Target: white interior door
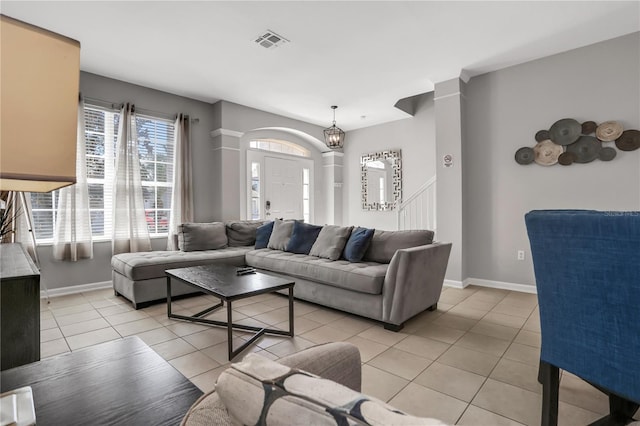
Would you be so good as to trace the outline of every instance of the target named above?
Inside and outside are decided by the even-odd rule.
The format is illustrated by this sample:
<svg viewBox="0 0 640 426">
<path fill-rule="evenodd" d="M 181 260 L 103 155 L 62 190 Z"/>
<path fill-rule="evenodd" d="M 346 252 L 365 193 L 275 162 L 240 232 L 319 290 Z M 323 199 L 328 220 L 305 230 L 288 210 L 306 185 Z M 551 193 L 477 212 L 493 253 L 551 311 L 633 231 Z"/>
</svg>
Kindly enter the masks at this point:
<svg viewBox="0 0 640 426">
<path fill-rule="evenodd" d="M 270 157 L 265 157 L 264 180 L 265 195 L 264 208 L 266 219 L 284 218 L 285 219 L 302 219 L 303 215 L 302 207 L 303 193 L 302 171 L 303 167 L 299 161 Z"/>
</svg>

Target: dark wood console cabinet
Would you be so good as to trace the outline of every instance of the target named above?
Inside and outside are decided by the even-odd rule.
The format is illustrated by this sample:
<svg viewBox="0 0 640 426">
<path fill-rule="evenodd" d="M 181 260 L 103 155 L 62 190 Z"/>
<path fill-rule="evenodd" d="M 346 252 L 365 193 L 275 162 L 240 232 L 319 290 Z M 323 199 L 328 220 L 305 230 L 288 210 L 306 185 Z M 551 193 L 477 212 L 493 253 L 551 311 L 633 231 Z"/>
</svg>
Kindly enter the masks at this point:
<svg viewBox="0 0 640 426">
<path fill-rule="evenodd" d="M 0 370 L 8 369 L 40 360 L 40 273 L 31 258 L 21 244 L 17 243 L 0 244 L 0 276 L 1 280 L 0 303 Z"/>
</svg>

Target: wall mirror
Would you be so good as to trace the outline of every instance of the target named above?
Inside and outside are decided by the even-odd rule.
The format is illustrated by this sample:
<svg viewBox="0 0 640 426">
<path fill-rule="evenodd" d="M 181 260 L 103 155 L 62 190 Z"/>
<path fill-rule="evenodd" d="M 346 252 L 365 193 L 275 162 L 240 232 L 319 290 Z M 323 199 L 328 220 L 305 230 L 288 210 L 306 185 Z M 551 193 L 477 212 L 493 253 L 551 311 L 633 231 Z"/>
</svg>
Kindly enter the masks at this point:
<svg viewBox="0 0 640 426">
<path fill-rule="evenodd" d="M 377 210 L 384 211 L 396 209 L 401 202 L 402 198 L 402 181 L 401 150 L 387 150 L 363 155 L 361 158 L 361 192 L 362 208 L 365 210 Z"/>
</svg>

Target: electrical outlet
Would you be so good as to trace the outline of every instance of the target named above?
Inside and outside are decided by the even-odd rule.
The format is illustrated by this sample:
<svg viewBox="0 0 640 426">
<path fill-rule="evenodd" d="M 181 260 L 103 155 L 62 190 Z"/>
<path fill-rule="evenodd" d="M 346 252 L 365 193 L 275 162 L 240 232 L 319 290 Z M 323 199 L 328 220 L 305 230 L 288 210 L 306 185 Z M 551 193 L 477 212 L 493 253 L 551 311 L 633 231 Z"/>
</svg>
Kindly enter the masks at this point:
<svg viewBox="0 0 640 426">
<path fill-rule="evenodd" d="M 525 260 L 525 251 L 523 250 L 518 250 L 517 253 L 517 259 L 521 261 Z"/>
</svg>

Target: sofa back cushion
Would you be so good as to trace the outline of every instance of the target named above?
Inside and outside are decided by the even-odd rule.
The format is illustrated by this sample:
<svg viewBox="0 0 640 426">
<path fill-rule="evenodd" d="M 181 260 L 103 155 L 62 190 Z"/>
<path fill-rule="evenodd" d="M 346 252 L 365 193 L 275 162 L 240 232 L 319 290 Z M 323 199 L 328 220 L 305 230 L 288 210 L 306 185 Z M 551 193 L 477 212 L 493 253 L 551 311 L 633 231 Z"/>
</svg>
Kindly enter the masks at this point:
<svg viewBox="0 0 640 426">
<path fill-rule="evenodd" d="M 293 230 L 289 241 L 286 248 L 286 251 L 298 254 L 309 254 L 311 249 L 323 227 L 296 221 L 293 226 Z"/>
<path fill-rule="evenodd" d="M 256 229 L 256 236 L 255 249 L 262 249 L 267 248 L 274 226 L 274 222 L 270 221 L 260 226 Z"/>
<path fill-rule="evenodd" d="M 309 253 L 310 255 L 337 261 L 340 257 L 353 228 L 354 227 L 343 227 L 332 225 L 325 225 L 320 232 Z"/>
<path fill-rule="evenodd" d="M 364 256 L 363 260 L 384 263 L 389 263 L 397 250 L 407 248 L 431 244 L 433 241 L 433 231 L 427 230 L 388 231 L 375 230 L 372 240 L 368 249 Z"/>
<path fill-rule="evenodd" d="M 251 246 L 255 244 L 256 240 L 256 232 L 257 228 L 265 223 L 263 220 L 247 220 L 245 221 L 229 221 L 225 223 L 229 247 L 247 246 Z"/>
<path fill-rule="evenodd" d="M 273 230 L 271 234 L 267 248 L 284 251 L 286 248 L 290 238 L 292 234 L 294 222 L 296 221 L 290 220 L 275 219 L 274 224 Z"/>
<path fill-rule="evenodd" d="M 228 246 L 228 241 L 224 224 L 220 222 L 214 222 L 212 223 L 184 223 L 178 226 L 178 242 L 180 250 L 187 252 L 191 251 L 212 250 L 224 248 Z"/>
<path fill-rule="evenodd" d="M 242 362 L 234 364 L 221 374 L 216 385 L 216 392 L 227 409 L 232 420 L 239 424 L 308 424 L 317 425 L 356 424 L 379 425 L 443 425 L 444 423 L 434 419 L 420 418 L 409 416 L 383 402 L 359 393 L 337 383 L 294 368 L 290 368 L 253 353 L 247 355 Z"/>
<path fill-rule="evenodd" d="M 358 227 L 353 229 L 344 249 L 342 257 L 351 262 L 360 262 L 363 258 L 372 240 L 375 230 L 367 228 Z"/>
</svg>

